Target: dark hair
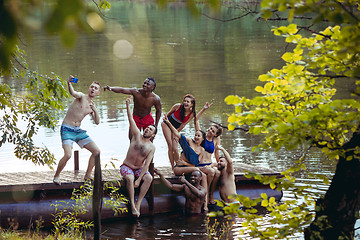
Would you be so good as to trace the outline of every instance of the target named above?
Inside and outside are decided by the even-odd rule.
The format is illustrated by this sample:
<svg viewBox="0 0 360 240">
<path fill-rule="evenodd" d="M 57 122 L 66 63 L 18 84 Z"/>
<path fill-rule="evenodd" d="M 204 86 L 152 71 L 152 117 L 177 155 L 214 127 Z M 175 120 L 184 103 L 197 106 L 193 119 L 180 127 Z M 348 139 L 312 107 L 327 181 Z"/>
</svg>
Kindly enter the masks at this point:
<svg viewBox="0 0 360 240">
<path fill-rule="evenodd" d="M 183 98 L 183 101 L 181 102 L 184 102 L 185 98 L 190 98 L 191 100 L 192 105 L 193 103 L 192 112 L 194 116 L 195 122 L 196 120 L 196 114 L 195 109 L 196 101 L 194 96 L 190 94 L 186 94 Z M 180 111 L 180 115 L 181 121 L 183 121 L 185 117 L 185 109 L 183 104 L 182 103 Z"/>
<path fill-rule="evenodd" d="M 157 127 L 153 124 L 152 124 L 148 126 L 153 126 L 155 129 L 154 135 L 155 134 L 156 136 L 157 132 Z"/>
<path fill-rule="evenodd" d="M 222 134 L 223 130 L 221 126 L 217 124 L 212 125 L 217 128 L 217 130 L 215 136 L 216 137 L 220 136 Z"/>
<path fill-rule="evenodd" d="M 197 130 L 200 131 L 204 140 L 205 140 L 206 136 L 206 133 L 202 130 Z"/>
<path fill-rule="evenodd" d="M 152 77 L 148 77 L 146 80 L 152 81 L 154 84 L 154 89 L 151 91 L 155 90 L 156 86 L 156 83 L 154 78 Z"/>
</svg>

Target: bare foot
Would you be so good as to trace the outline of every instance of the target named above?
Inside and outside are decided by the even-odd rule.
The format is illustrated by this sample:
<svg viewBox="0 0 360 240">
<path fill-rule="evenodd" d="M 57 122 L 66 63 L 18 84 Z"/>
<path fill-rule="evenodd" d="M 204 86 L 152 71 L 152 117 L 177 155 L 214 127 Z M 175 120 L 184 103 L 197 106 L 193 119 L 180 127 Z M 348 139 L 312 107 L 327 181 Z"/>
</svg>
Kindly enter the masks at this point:
<svg viewBox="0 0 360 240">
<path fill-rule="evenodd" d="M 140 216 L 140 212 L 135 208 L 132 208 L 132 215 L 135 217 L 139 217 Z"/>
<path fill-rule="evenodd" d="M 141 204 L 136 203 L 135 205 L 136 209 L 139 214 L 140 217 L 140 208 Z"/>
<path fill-rule="evenodd" d="M 214 205 L 216 204 L 216 201 L 214 199 L 210 199 L 212 200 L 209 200 L 209 204 Z"/>
</svg>

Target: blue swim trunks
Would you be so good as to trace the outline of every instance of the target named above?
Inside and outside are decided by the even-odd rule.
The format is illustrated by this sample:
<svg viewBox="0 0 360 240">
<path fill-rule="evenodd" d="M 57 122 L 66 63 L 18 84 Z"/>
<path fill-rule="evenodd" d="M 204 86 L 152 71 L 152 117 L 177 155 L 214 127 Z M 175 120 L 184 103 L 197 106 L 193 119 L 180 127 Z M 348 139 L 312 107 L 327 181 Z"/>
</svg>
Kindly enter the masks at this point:
<svg viewBox="0 0 360 240">
<path fill-rule="evenodd" d="M 75 142 L 82 148 L 87 144 L 93 141 L 86 133 L 86 131 L 81 129 L 80 127 L 76 127 L 65 124 L 62 124 L 61 127 L 60 131 L 62 142 L 63 145 L 67 144 L 68 145 L 73 146 L 73 142 Z"/>
</svg>

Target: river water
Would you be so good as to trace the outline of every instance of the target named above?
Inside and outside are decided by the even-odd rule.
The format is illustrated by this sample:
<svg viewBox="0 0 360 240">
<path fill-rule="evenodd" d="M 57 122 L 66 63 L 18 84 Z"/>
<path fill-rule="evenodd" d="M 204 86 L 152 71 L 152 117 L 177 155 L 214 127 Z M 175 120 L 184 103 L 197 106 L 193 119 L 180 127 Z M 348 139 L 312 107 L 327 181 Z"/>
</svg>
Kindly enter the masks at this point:
<svg viewBox="0 0 360 240">
<path fill-rule="evenodd" d="M 181 101 L 184 94 L 191 93 L 196 97 L 196 106 L 199 111 L 206 101 L 214 101 L 214 105 L 202 116 L 200 123 L 202 128 L 207 128 L 213 121 L 226 125 L 228 115 L 232 113 L 233 108 L 224 103 L 225 97 L 231 94 L 249 97 L 257 95 L 254 89 L 259 83 L 257 77 L 271 69 L 281 67 L 283 63 L 281 56 L 285 50 L 283 39 L 274 36 L 270 30 L 273 23 L 258 22 L 251 16 L 228 22 L 215 21 L 204 14 L 195 17 L 187 10 L 183 3 L 174 3 L 164 8 L 149 2 L 113 1 L 111 11 L 105 12 L 106 29 L 104 33 L 88 35 L 79 33 L 75 48 L 67 49 L 62 46 L 58 37 L 48 36 L 42 32 L 34 30 L 33 38 L 26 40 L 25 48 L 30 68 L 45 74 L 56 73 L 65 79 L 70 74 L 77 75 L 79 82 L 73 85 L 77 91 L 85 92 L 92 81 L 97 80 L 103 85 L 130 87 L 141 87 L 145 77 L 153 76 L 157 82 L 155 93 L 161 97 L 163 114 L 169 111 L 172 105 Z M 108 92 L 103 92 L 94 101 L 100 113 L 101 121 L 100 125 L 95 125 L 90 118 L 85 118 L 82 125 L 100 148 L 103 168 L 111 162 L 118 168 L 124 158 L 128 147 L 128 125 L 125 107 L 125 95 Z M 191 237 L 198 239 L 206 239 L 206 218 L 190 219 L 177 215 L 140 219 L 135 222 L 118 222 L 106 224 L 104 236 L 110 239 L 174 239 Z M 242 131 L 225 132 L 222 137 L 222 144 L 237 161 L 275 169 L 281 171 L 292 165 L 296 155 L 288 151 L 252 153 L 251 148 L 258 143 L 258 139 Z M 38 166 L 15 158 L 11 145 L 7 144 L 1 148 L 0 165 L 0 172 L 48 171 L 48 167 Z M 56 159 L 60 159 L 63 153 L 58 128 L 54 130 L 41 129 L 34 141 L 40 146 L 47 146 L 54 154 Z M 335 168 L 335 162 L 324 158 L 315 151 L 307 157 L 308 170 L 314 173 L 321 173 L 331 176 Z M 156 166 L 170 166 L 167 156 L 167 146 L 160 127 L 159 132 L 154 142 L 156 146 L 154 162 Z M 212 13 L 202 6 L 201 12 L 219 19 L 232 19 L 242 14 L 236 8 L 224 8 L 218 13 Z M 75 145 L 74 150 L 80 150 L 80 169 L 86 170 L 89 153 Z M 22 92 L 24 87 L 9 80 L 0 80 L 10 84 L 15 92 Z M 236 238 L 240 221 L 234 218 L 235 226 L 232 228 L 230 238 Z M 194 126 L 191 122 L 182 132 L 191 137 L 194 133 Z M 73 164 L 69 163 L 64 170 L 72 170 Z M 60 125 L 65 112 L 58 116 Z M 326 186 L 319 186 L 319 192 L 326 190 Z M 291 194 L 285 193 L 284 198 L 291 198 Z"/>
</svg>

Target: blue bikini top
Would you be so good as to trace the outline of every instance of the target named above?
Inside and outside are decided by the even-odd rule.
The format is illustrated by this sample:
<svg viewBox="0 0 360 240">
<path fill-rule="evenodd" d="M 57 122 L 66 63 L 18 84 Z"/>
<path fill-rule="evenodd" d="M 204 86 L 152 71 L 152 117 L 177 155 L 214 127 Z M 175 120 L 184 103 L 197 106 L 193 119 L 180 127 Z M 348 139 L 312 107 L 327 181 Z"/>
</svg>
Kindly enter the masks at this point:
<svg viewBox="0 0 360 240">
<path fill-rule="evenodd" d="M 215 149 L 214 143 L 213 141 L 209 141 L 206 139 L 202 142 L 201 146 L 202 145 L 206 152 L 207 151 L 208 153 L 212 153 L 210 154 L 214 153 Z"/>
</svg>

